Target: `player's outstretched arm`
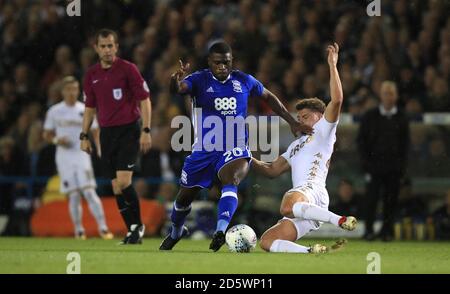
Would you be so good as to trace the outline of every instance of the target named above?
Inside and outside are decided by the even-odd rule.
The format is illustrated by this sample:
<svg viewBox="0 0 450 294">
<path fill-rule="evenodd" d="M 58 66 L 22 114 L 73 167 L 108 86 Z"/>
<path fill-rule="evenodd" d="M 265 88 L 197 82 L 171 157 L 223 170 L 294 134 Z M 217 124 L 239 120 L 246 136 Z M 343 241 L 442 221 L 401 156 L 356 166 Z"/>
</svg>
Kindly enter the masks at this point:
<svg viewBox="0 0 450 294">
<path fill-rule="evenodd" d="M 281 117 L 290 125 L 292 133 L 296 136 L 300 135 L 302 133 L 311 134 L 313 130 L 312 127 L 302 124 L 294 119 L 294 118 L 288 111 L 277 97 L 271 92 L 268 89 L 264 88 L 264 91 L 261 97 L 263 99 L 266 101 L 274 112 Z"/>
<path fill-rule="evenodd" d="M 179 59 L 180 67 L 176 72 L 171 75 L 170 88 L 171 93 L 176 94 L 184 94 L 189 90 L 187 84 L 183 82 L 182 81 L 183 77 L 187 74 L 186 73 L 189 69 L 190 65 L 189 63 L 185 64 L 180 60 Z"/>
<path fill-rule="evenodd" d="M 256 158 L 252 158 L 252 168 L 258 173 L 269 178 L 275 178 L 282 174 L 290 169 L 290 166 L 288 162 L 284 157 L 280 156 L 274 161 L 269 163 L 258 160 Z"/>
<path fill-rule="evenodd" d="M 328 122 L 333 123 L 337 121 L 339 117 L 340 112 L 343 101 L 343 93 L 342 86 L 337 68 L 339 48 L 338 43 L 333 43 L 335 44 L 327 46 L 328 57 L 328 61 L 330 72 L 330 89 L 331 101 L 327 106 L 325 112 L 325 118 Z"/>
</svg>

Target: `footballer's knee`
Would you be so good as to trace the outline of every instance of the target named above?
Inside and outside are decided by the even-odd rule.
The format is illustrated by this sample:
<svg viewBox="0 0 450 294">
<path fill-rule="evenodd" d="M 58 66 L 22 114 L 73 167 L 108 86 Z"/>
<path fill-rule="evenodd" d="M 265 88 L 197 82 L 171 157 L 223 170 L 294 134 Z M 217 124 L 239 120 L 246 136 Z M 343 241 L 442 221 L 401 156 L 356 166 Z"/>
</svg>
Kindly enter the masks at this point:
<svg viewBox="0 0 450 294">
<path fill-rule="evenodd" d="M 244 169 L 239 169 L 237 170 L 232 172 L 228 174 L 225 174 L 221 180 L 221 184 L 225 186 L 226 185 L 231 185 L 238 186 L 245 177 L 247 173 L 248 172 Z"/>
<path fill-rule="evenodd" d="M 127 188 L 127 187 L 131 185 L 131 179 L 125 178 L 117 178 L 117 184 L 118 190 L 119 188 L 121 192 Z"/>
<path fill-rule="evenodd" d="M 229 185 L 238 186 L 239 186 L 240 182 L 241 182 L 241 178 L 237 175 L 234 175 L 228 179 L 224 180 L 221 182 L 223 186 Z"/>
<path fill-rule="evenodd" d="M 248 172 L 248 169 L 249 165 L 246 159 L 239 159 L 235 161 L 226 166 L 223 170 L 220 171 L 219 176 L 221 180 L 222 185 L 231 185 L 238 186 L 243 179 L 244 179 Z"/>
<path fill-rule="evenodd" d="M 120 195 L 122 194 L 122 190 L 121 190 L 119 185 L 118 184 L 117 179 L 113 179 L 112 182 L 112 186 L 114 195 Z"/>
<path fill-rule="evenodd" d="M 273 238 L 269 238 L 266 234 L 263 234 L 263 235 L 260 239 L 259 245 L 261 249 L 263 249 L 265 251 L 270 252 L 270 249 L 274 241 L 274 239 Z"/>
<path fill-rule="evenodd" d="M 283 216 L 292 218 L 293 216 L 294 218 L 293 211 L 293 207 L 295 203 L 300 202 L 309 202 L 308 198 L 304 195 L 300 193 L 296 192 L 289 192 L 284 195 L 280 208 L 280 212 Z"/>
<path fill-rule="evenodd" d="M 280 214 L 286 217 L 293 217 L 292 208 L 293 205 L 291 197 L 285 196 L 282 201 L 280 207 Z"/>
<path fill-rule="evenodd" d="M 95 189 L 91 187 L 90 187 L 82 190 L 82 193 L 85 199 L 91 202 L 96 201 L 100 201 L 99 197 Z"/>
<path fill-rule="evenodd" d="M 125 190 L 128 187 L 132 184 L 132 174 L 134 174 L 130 171 L 117 171 L 116 174 L 116 178 L 117 184 L 121 191 Z"/>
<path fill-rule="evenodd" d="M 291 203 L 282 203 L 282 205 L 280 207 L 280 214 L 286 217 L 292 217 L 292 205 L 289 204 Z"/>
<path fill-rule="evenodd" d="M 198 191 L 197 189 L 187 188 L 181 188 L 176 197 L 176 202 L 177 204 L 182 206 L 185 207 L 189 206 L 193 201 Z"/>
</svg>

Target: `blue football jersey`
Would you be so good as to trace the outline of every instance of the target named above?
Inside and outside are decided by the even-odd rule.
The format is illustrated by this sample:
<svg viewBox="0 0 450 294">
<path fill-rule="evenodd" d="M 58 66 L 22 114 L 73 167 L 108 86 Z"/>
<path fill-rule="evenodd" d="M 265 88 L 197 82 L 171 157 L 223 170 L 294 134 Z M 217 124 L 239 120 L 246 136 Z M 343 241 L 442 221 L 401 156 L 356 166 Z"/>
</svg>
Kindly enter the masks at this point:
<svg viewBox="0 0 450 294">
<path fill-rule="evenodd" d="M 195 137 L 193 148 L 194 151 L 223 151 L 230 150 L 236 147 L 246 148 L 248 141 L 248 133 L 245 124 L 245 119 L 247 115 L 247 110 L 248 98 L 251 96 L 262 96 L 264 89 L 262 83 L 257 80 L 252 76 L 243 72 L 236 70 L 232 71 L 229 76 L 225 81 L 220 81 L 215 78 L 209 68 L 192 73 L 183 80 L 188 86 L 188 92 L 184 94 L 190 94 L 193 100 L 192 122 L 194 127 Z"/>
</svg>

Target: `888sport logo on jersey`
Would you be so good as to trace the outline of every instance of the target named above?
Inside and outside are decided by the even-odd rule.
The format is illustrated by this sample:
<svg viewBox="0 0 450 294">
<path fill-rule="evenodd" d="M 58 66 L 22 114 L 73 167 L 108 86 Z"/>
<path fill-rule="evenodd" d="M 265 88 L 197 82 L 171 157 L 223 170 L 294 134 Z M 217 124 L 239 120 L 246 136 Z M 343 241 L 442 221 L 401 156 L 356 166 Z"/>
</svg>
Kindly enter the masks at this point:
<svg viewBox="0 0 450 294">
<path fill-rule="evenodd" d="M 216 110 L 221 112 L 222 115 L 235 115 L 237 114 L 236 110 L 237 106 L 237 99 L 234 97 L 224 97 L 222 98 L 215 98 L 214 101 L 214 105 Z"/>
</svg>

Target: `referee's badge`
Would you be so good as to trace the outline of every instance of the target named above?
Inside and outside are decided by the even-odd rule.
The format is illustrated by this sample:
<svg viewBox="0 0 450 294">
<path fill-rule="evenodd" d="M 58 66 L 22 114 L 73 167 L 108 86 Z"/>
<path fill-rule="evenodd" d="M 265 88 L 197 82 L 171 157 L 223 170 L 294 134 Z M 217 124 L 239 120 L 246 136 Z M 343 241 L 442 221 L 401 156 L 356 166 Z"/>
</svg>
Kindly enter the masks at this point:
<svg viewBox="0 0 450 294">
<path fill-rule="evenodd" d="M 113 89 L 113 96 L 115 100 L 118 100 L 122 99 L 123 94 L 122 93 L 122 89 L 120 88 L 116 89 Z"/>
</svg>

